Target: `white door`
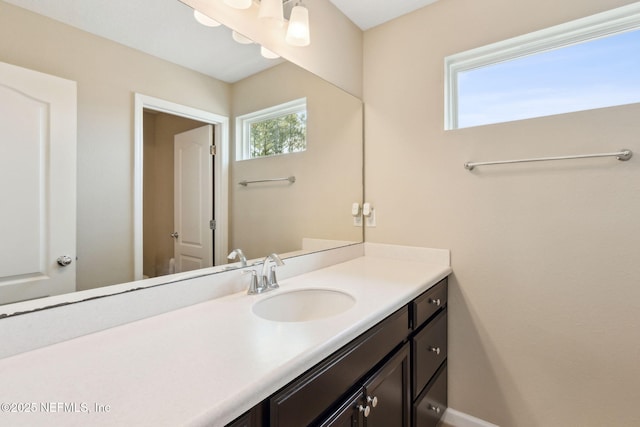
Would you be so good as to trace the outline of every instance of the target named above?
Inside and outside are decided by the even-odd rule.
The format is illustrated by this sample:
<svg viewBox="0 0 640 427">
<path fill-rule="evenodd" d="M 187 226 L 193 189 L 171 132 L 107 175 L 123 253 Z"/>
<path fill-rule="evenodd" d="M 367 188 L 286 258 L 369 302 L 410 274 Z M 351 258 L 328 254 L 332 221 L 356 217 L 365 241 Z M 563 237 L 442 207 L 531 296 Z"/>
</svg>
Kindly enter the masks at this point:
<svg viewBox="0 0 640 427">
<path fill-rule="evenodd" d="M 3 206 L 0 210 L 0 304 L 15 302 L 71 292 L 75 291 L 76 230 L 76 83 L 56 77 L 0 62 L 0 202 Z"/>
<path fill-rule="evenodd" d="M 210 226 L 213 209 L 213 189 L 212 158 L 210 150 L 213 139 L 213 125 L 207 125 L 174 136 L 174 239 L 175 273 L 213 266 L 213 232 Z"/>
</svg>

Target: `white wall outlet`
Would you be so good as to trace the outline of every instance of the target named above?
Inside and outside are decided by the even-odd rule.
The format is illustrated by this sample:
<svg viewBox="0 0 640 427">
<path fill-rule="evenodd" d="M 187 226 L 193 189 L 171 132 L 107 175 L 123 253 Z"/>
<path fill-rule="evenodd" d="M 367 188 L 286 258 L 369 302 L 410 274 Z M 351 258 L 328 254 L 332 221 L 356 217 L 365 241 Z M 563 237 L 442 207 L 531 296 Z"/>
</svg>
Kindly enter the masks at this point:
<svg viewBox="0 0 640 427">
<path fill-rule="evenodd" d="M 363 216 L 368 217 L 371 213 L 372 208 L 369 202 L 363 204 L 362 213 Z"/>
<path fill-rule="evenodd" d="M 368 227 L 376 227 L 376 211 L 375 209 L 371 207 L 369 215 L 365 217 L 365 225 Z"/>
<path fill-rule="evenodd" d="M 361 211 L 359 203 L 356 202 L 352 204 L 352 206 L 351 213 L 353 217 L 353 225 L 358 227 L 362 227 L 363 223 L 363 220 Z"/>
<path fill-rule="evenodd" d="M 351 213 L 353 217 L 358 216 L 360 213 L 360 208 L 359 203 L 355 202 L 352 204 Z"/>
</svg>

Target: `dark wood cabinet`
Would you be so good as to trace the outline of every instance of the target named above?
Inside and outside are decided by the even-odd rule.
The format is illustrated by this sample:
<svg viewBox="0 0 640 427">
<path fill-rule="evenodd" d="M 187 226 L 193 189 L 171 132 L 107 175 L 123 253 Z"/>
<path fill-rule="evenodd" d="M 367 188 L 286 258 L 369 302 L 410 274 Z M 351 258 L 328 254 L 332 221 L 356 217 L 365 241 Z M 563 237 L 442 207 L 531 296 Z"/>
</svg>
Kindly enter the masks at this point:
<svg viewBox="0 0 640 427">
<path fill-rule="evenodd" d="M 447 365 L 445 361 L 420 395 L 417 398 L 413 407 L 413 414 L 414 426 L 425 427 L 435 427 L 439 421 L 447 407 Z"/>
<path fill-rule="evenodd" d="M 235 420 L 231 423 L 226 426 L 228 427 L 262 427 L 268 425 L 265 421 L 264 418 L 265 411 L 263 409 L 264 403 L 257 405 L 247 412 Z"/>
<path fill-rule="evenodd" d="M 316 424 L 322 427 L 357 427 L 361 426 L 374 427 L 410 427 L 410 397 L 408 384 L 409 380 L 410 360 L 408 343 L 401 348 L 393 356 L 369 376 L 355 394 L 350 395 L 336 410 Z"/>
<path fill-rule="evenodd" d="M 395 348 L 405 340 L 409 331 L 408 324 L 408 308 L 404 307 L 304 374 L 269 399 L 270 427 L 293 427 L 309 425 L 326 411 L 342 396 L 357 385 L 360 380 Z"/>
<path fill-rule="evenodd" d="M 412 427 L 435 427 L 447 408 L 447 374 L 446 365 L 448 344 L 447 339 L 448 328 L 447 314 L 448 284 L 446 278 L 414 300 L 410 305 L 414 331 L 411 336 L 411 365 L 412 375 L 411 379 L 412 405 Z"/>
<path fill-rule="evenodd" d="M 260 404 L 255 406 L 236 419 L 231 423 L 226 425 L 228 427 L 262 427 L 268 425 L 264 418 L 265 414 L 264 406 L 264 402 Z"/>
<path fill-rule="evenodd" d="M 448 282 L 446 278 L 416 298 L 410 303 L 412 324 L 414 329 L 418 329 L 423 325 L 436 313 L 447 305 L 448 295 Z"/>
<path fill-rule="evenodd" d="M 370 407 L 369 415 L 365 417 L 365 425 L 372 427 L 409 427 L 411 404 L 409 389 L 410 365 L 409 344 L 407 343 L 399 350 L 378 370 L 367 380 L 364 386 L 365 405 Z"/>
<path fill-rule="evenodd" d="M 359 390 L 351 395 L 340 405 L 323 420 L 318 423 L 318 427 L 358 427 L 363 425 L 363 418 L 366 407 L 364 404 L 364 396 L 363 391 Z"/>
<path fill-rule="evenodd" d="M 436 315 L 427 325 L 414 335 L 411 342 L 412 348 L 413 372 L 413 396 L 417 396 L 424 388 L 442 364 L 447 359 L 447 310 L 445 308 Z"/>
<path fill-rule="evenodd" d="M 249 413 L 245 413 L 245 414 L 241 416 L 235 420 L 231 423 L 226 426 L 228 427 L 254 427 L 251 423 L 251 417 Z"/>
<path fill-rule="evenodd" d="M 433 287 L 339 350 L 229 425 L 231 427 L 294 427 L 309 426 L 332 427 L 430 427 L 436 425 L 447 406 L 447 383 L 446 372 L 447 344 L 447 278 Z"/>
</svg>

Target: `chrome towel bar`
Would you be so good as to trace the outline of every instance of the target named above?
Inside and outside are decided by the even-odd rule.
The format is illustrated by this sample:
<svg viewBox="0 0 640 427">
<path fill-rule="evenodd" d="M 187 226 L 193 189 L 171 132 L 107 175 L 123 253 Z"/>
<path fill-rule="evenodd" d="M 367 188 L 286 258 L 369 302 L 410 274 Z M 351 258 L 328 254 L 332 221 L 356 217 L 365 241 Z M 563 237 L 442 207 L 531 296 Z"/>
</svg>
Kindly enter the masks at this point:
<svg viewBox="0 0 640 427">
<path fill-rule="evenodd" d="M 633 154 L 631 150 L 623 149 L 618 152 L 578 155 L 563 156 L 551 157 L 520 159 L 499 161 L 481 162 L 468 162 L 464 164 L 465 168 L 470 171 L 479 166 L 505 164 L 518 163 L 531 162 L 574 159 L 592 158 L 603 157 L 615 157 L 621 161 L 626 161 L 630 159 Z"/>
<path fill-rule="evenodd" d="M 263 179 L 259 180 L 255 180 L 247 181 L 249 180 L 244 180 L 238 183 L 238 184 L 246 187 L 249 184 L 267 182 L 284 181 L 288 181 L 293 184 L 296 180 L 295 176 L 288 176 L 290 177 L 283 178 Z"/>
</svg>

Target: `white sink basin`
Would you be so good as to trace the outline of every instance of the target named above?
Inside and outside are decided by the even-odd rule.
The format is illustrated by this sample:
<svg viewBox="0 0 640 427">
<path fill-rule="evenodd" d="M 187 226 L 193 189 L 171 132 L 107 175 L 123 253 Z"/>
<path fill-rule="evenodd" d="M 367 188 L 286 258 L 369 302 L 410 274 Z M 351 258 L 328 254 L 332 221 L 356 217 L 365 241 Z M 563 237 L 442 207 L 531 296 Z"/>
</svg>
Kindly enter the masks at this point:
<svg viewBox="0 0 640 427">
<path fill-rule="evenodd" d="M 284 292 L 262 300 L 257 302 L 253 305 L 252 310 L 255 314 L 263 319 L 282 322 L 303 322 L 325 318 L 337 315 L 351 308 L 355 303 L 355 298 L 348 294 L 340 291 L 328 289 L 303 289 L 299 290 Z"/>
</svg>

